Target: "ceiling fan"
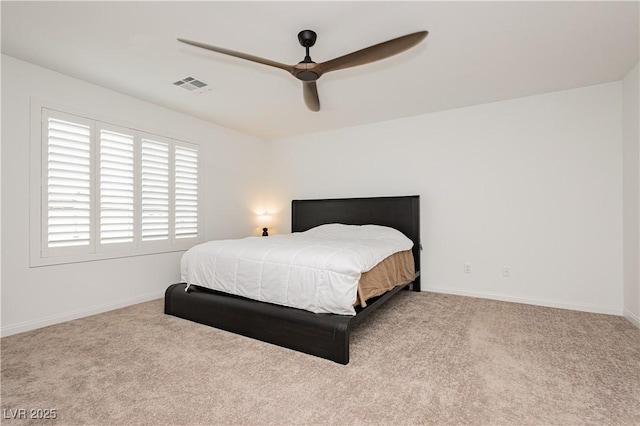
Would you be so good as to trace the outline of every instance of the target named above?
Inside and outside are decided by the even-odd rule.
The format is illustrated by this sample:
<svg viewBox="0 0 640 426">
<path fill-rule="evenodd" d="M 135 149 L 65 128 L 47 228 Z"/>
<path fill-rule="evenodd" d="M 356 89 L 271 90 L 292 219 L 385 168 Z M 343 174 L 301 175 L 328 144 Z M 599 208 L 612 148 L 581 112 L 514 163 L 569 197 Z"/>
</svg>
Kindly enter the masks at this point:
<svg viewBox="0 0 640 426">
<path fill-rule="evenodd" d="M 214 46 L 199 42 L 178 38 L 178 41 L 201 48 L 274 67 L 287 71 L 303 82 L 303 97 L 308 108 L 313 111 L 319 111 L 320 105 L 316 82 L 324 73 L 366 64 L 381 60 L 402 52 L 418 44 L 428 35 L 428 31 L 420 31 L 383 42 L 322 63 L 313 62 L 309 53 L 309 48 L 315 44 L 317 36 L 313 30 L 303 30 L 298 35 L 299 42 L 306 50 L 305 58 L 296 65 L 289 65 L 248 54 Z"/>
</svg>

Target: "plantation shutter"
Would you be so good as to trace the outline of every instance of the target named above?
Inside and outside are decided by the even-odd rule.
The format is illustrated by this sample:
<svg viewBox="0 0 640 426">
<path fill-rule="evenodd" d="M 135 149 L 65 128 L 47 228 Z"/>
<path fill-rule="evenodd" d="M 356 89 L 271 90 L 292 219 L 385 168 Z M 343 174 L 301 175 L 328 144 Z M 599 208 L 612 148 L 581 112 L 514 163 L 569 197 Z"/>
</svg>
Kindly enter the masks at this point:
<svg viewBox="0 0 640 426">
<path fill-rule="evenodd" d="M 100 196 L 100 244 L 129 243 L 134 242 L 134 223 L 135 219 L 134 206 L 134 136 L 105 129 L 100 129 L 100 170 L 99 174 Z"/>
<path fill-rule="evenodd" d="M 141 254 L 161 253 L 187 249 L 199 241 L 202 224 L 199 212 L 199 145 L 145 133 L 141 131 L 43 107 L 37 121 L 32 122 L 33 126 L 40 125 L 38 143 L 33 139 L 30 178 L 30 264 L 38 266 L 104 259 Z"/>
<path fill-rule="evenodd" d="M 165 240 L 169 238 L 169 144 L 143 138 L 141 143 L 141 241 Z"/>
<path fill-rule="evenodd" d="M 198 150 L 176 145 L 175 148 L 175 162 L 174 166 L 175 178 L 175 197 L 174 201 L 175 209 L 175 238 L 195 238 L 198 234 Z"/>
<path fill-rule="evenodd" d="M 81 122 L 68 121 L 48 116 L 46 123 L 47 127 L 46 140 L 47 151 L 46 164 L 46 247 L 53 248 L 91 245 L 91 126 Z"/>
</svg>

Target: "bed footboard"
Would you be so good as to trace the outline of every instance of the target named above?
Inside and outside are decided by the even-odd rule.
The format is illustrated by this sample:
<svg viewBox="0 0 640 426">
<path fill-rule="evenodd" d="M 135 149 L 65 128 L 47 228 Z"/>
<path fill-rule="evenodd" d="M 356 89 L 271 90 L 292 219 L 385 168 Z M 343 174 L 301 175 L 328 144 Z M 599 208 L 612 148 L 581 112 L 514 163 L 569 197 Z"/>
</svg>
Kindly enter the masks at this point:
<svg viewBox="0 0 640 426">
<path fill-rule="evenodd" d="M 349 336 L 351 329 L 351 321 L 356 317 L 328 314 L 316 314 L 302 310 L 255 301 L 193 286 L 186 292 L 186 284 L 181 283 L 168 286 L 165 295 L 165 313 L 238 334 L 334 361 L 346 365 L 349 361 Z"/>
</svg>

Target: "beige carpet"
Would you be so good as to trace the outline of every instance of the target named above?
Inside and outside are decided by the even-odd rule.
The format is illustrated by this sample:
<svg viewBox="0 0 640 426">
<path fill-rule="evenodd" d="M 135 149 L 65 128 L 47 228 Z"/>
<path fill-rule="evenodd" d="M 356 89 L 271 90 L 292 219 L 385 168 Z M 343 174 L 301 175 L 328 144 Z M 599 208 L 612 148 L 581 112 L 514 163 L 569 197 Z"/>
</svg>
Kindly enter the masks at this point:
<svg viewBox="0 0 640 426">
<path fill-rule="evenodd" d="M 351 362 L 348 367 L 162 314 L 162 301 L 158 300 L 2 339 L 2 398 L 3 418 L 19 409 L 56 409 L 56 421 L 3 420 L 3 424 L 216 424 L 335 424 L 402 424 L 539 425 L 562 424 L 621 425 L 640 424 L 640 330 L 621 317 L 594 314 L 438 294 L 401 292 L 360 326 L 352 335 Z"/>
</svg>

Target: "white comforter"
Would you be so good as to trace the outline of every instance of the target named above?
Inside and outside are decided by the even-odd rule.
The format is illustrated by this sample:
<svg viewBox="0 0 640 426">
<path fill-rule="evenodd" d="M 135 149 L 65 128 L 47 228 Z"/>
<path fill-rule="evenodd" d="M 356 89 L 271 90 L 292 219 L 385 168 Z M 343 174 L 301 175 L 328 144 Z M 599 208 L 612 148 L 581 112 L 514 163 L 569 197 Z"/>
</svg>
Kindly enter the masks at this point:
<svg viewBox="0 0 640 426">
<path fill-rule="evenodd" d="M 305 232 L 263 237 L 250 237 L 242 239 L 212 241 L 194 246 L 183 255 L 181 263 L 181 278 L 183 282 L 270 303 L 303 309 L 313 312 L 355 315 L 353 306 L 356 300 L 358 282 L 362 273 L 367 272 L 387 257 L 397 252 L 411 249 L 413 242 L 396 229 L 374 225 L 357 226 L 337 224 L 321 225 Z"/>
</svg>

